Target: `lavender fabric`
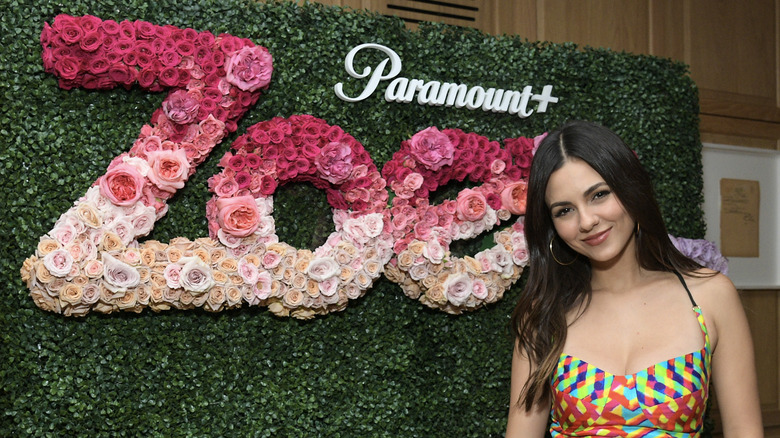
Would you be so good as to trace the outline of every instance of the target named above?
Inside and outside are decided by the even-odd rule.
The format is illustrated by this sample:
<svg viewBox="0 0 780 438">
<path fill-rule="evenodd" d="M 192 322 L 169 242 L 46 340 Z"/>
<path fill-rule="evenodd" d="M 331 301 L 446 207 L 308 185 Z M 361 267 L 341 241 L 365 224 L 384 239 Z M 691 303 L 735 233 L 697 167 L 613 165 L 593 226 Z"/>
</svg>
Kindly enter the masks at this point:
<svg viewBox="0 0 780 438">
<path fill-rule="evenodd" d="M 697 262 L 703 266 L 713 270 L 718 271 L 725 275 L 728 273 L 728 261 L 721 253 L 715 244 L 710 241 L 702 239 L 691 239 L 669 235 L 672 242 L 679 251 L 683 254 Z"/>
</svg>

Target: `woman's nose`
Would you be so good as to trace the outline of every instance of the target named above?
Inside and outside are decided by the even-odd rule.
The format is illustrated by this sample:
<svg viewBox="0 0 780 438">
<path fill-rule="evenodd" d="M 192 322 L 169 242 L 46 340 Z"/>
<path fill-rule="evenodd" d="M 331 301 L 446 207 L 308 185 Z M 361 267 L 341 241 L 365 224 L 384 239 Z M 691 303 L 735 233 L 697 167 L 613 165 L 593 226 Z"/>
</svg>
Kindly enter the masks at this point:
<svg viewBox="0 0 780 438">
<path fill-rule="evenodd" d="M 599 222 L 599 216 L 593 211 L 584 207 L 583 209 L 580 209 L 580 218 L 579 227 L 582 232 L 587 232 L 592 230 Z"/>
</svg>

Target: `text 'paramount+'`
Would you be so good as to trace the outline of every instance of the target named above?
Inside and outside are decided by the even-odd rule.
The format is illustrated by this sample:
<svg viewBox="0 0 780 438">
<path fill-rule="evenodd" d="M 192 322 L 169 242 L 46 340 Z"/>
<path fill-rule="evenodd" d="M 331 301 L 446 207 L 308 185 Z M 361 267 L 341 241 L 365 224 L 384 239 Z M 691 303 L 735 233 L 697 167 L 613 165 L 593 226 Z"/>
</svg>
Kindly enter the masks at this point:
<svg viewBox="0 0 780 438">
<path fill-rule="evenodd" d="M 339 98 L 348 102 L 359 102 L 374 94 L 380 82 L 391 80 L 385 91 L 385 100 L 389 102 L 410 103 L 415 99 L 419 105 L 466 107 L 471 110 L 480 109 L 500 113 L 516 114 L 523 119 L 534 113 L 534 109 L 528 108 L 530 101 L 538 102 L 535 112 L 546 112 L 549 103 L 557 103 L 559 98 L 552 96 L 553 85 L 544 85 L 541 94 L 534 94 L 532 85 L 525 86 L 522 91 L 491 88 L 486 89 L 478 85 L 470 87 L 463 84 L 398 77 L 402 68 L 402 61 L 396 52 L 385 46 L 373 43 L 366 43 L 354 47 L 345 57 L 345 69 L 351 77 L 358 79 L 369 79 L 359 96 L 351 97 L 346 95 L 341 82 L 334 85 L 334 91 Z M 360 74 L 354 69 L 354 59 L 357 53 L 365 49 L 377 49 L 388 56 L 374 67 L 366 66 Z M 389 62 L 390 66 L 386 73 Z"/>
</svg>

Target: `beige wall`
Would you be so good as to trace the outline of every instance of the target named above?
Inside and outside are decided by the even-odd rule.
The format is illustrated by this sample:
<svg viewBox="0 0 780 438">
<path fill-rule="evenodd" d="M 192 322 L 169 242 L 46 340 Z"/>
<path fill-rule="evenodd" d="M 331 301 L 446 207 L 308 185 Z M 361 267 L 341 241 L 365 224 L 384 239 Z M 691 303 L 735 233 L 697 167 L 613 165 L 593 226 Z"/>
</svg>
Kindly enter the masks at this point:
<svg viewBox="0 0 780 438">
<path fill-rule="evenodd" d="M 700 92 L 701 131 L 702 141 L 780 150 L 780 0 L 628 0 L 447 0 L 431 3 L 407 0 L 319 0 L 320 3 L 366 9 L 403 17 L 412 28 L 418 20 L 438 21 L 477 28 L 492 34 L 516 34 L 531 40 L 570 41 L 578 44 L 673 58 L 687 63 Z M 762 408 L 767 437 L 780 437 L 780 371 L 778 365 L 780 337 L 780 290 L 742 291 L 755 342 Z"/>
</svg>

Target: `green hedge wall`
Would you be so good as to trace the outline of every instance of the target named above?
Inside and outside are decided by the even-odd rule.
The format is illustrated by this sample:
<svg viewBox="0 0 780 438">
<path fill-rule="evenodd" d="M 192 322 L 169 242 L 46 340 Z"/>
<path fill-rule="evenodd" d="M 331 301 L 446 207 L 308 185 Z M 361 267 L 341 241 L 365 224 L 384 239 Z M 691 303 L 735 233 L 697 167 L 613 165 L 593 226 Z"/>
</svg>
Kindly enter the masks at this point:
<svg viewBox="0 0 780 438">
<path fill-rule="evenodd" d="M 535 135 L 553 129 L 568 118 L 595 119 L 611 127 L 633 146 L 652 174 L 670 232 L 679 236 L 703 238 L 700 146 L 696 89 L 685 66 L 668 60 L 576 46 L 531 42 L 514 37 L 492 37 L 477 31 L 441 25 L 422 25 L 418 31 L 408 32 L 399 19 L 318 6 L 238 0 L 177 2 L 169 0 L 74 0 L 68 1 L 0 0 L 0 32 L 0 275 L 0 436 L 359 436 L 482 437 L 503 435 L 508 402 L 511 343 L 505 326 L 520 289 L 519 283 L 498 304 L 461 317 L 436 313 L 409 299 L 393 284 L 383 279 L 344 312 L 306 322 L 276 318 L 263 309 L 244 309 L 215 315 L 199 311 L 109 315 L 70 319 L 36 309 L 19 277 L 19 267 L 56 220 L 104 172 L 111 159 L 127 149 L 164 97 L 137 89 L 104 91 L 60 90 L 54 77 L 42 72 L 40 30 L 59 13 L 145 21 L 247 37 L 269 48 L 276 63 L 271 87 L 240 124 L 238 135 L 252 124 L 278 116 L 308 113 L 339 125 L 364 144 L 380 167 L 404 139 L 424 127 L 459 128 L 497 139 Z M 344 71 L 344 57 L 352 46 L 371 41 L 393 48 L 403 60 L 402 76 L 518 90 L 552 84 L 560 102 L 526 119 L 506 114 L 385 102 L 381 92 L 360 103 L 344 103 L 333 94 L 333 84 L 343 81 L 350 92 L 363 88 Z M 299 247 L 316 248 L 333 227 L 321 222 L 330 212 L 323 193 L 306 184 L 279 189 L 275 216 L 280 239 Z M 223 142 L 170 204 L 169 214 L 158 223 L 151 237 L 166 242 L 175 236 L 206 237 L 207 178 L 217 171 L 216 163 L 236 135 Z"/>
</svg>

